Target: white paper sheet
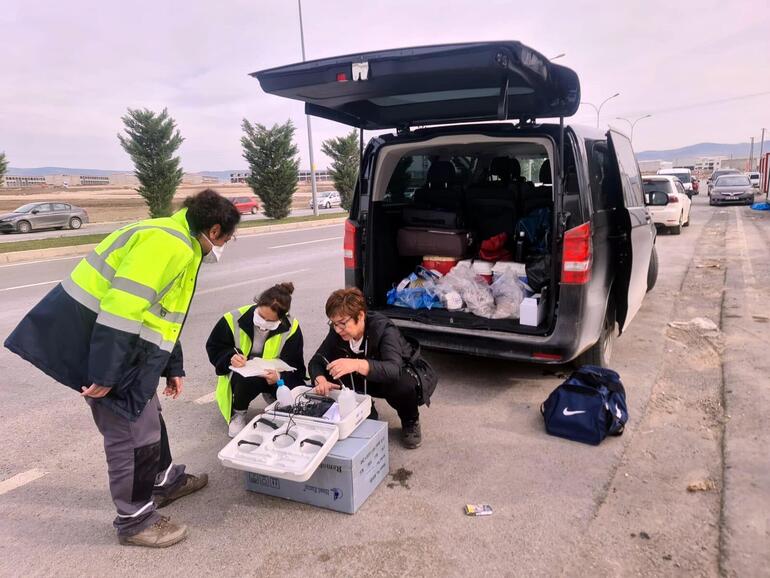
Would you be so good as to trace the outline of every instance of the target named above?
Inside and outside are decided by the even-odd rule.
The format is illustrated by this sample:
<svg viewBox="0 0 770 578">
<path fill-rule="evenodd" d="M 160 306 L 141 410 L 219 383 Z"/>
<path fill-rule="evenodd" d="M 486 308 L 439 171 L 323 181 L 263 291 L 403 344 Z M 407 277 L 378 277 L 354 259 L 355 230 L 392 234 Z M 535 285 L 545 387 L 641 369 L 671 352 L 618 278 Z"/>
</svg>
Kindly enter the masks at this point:
<svg viewBox="0 0 770 578">
<path fill-rule="evenodd" d="M 271 369 L 279 372 L 294 371 L 296 368 L 290 366 L 280 359 L 272 359 L 254 358 L 248 360 L 245 366 L 238 368 L 230 365 L 230 370 L 245 377 L 260 377 L 265 375 L 266 371 Z"/>
</svg>

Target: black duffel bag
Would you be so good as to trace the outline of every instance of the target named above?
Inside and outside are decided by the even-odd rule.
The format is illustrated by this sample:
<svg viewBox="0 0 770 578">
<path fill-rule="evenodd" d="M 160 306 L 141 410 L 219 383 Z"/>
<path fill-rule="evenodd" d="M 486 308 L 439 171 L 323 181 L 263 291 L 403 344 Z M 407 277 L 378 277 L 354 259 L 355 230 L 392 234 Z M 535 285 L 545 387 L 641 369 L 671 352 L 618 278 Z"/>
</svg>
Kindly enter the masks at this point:
<svg viewBox="0 0 770 578">
<path fill-rule="evenodd" d="M 421 348 L 419 343 L 414 337 L 404 336 L 405 340 L 409 343 L 412 348 L 412 352 L 406 363 L 406 369 L 416 377 L 417 381 L 417 391 L 418 405 L 423 405 L 430 406 L 430 399 L 436 389 L 438 378 L 436 373 L 430 364 L 421 357 Z"/>
</svg>

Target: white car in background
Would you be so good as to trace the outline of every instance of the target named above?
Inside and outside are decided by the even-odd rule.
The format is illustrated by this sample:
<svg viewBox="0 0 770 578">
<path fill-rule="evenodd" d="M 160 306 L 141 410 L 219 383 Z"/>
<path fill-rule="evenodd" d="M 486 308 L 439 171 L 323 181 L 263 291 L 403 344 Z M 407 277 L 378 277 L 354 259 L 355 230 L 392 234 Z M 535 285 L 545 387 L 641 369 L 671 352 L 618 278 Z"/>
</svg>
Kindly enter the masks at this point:
<svg viewBox="0 0 770 578">
<path fill-rule="evenodd" d="M 341 206 L 341 200 L 339 192 L 335 191 L 326 191 L 322 192 L 318 192 L 316 196 L 316 204 L 319 209 L 328 209 Z M 313 208 L 312 197 L 309 202 L 309 208 Z"/>
<path fill-rule="evenodd" d="M 754 188 L 759 188 L 760 180 L 760 174 L 761 173 L 752 171 L 753 172 L 747 172 L 746 175 L 750 180 L 751 184 Z"/>
<path fill-rule="evenodd" d="M 677 177 L 681 181 L 686 192 L 690 197 L 698 192 L 693 190 L 692 179 L 692 171 L 688 168 L 675 168 L 669 169 L 661 169 L 657 171 L 657 175 L 665 175 Z"/>
<path fill-rule="evenodd" d="M 691 201 L 690 197 L 686 192 L 679 178 L 667 175 L 643 176 L 643 186 L 646 204 L 653 221 L 656 226 L 664 227 L 673 234 L 680 234 L 682 227 L 689 226 L 690 220 Z"/>
</svg>

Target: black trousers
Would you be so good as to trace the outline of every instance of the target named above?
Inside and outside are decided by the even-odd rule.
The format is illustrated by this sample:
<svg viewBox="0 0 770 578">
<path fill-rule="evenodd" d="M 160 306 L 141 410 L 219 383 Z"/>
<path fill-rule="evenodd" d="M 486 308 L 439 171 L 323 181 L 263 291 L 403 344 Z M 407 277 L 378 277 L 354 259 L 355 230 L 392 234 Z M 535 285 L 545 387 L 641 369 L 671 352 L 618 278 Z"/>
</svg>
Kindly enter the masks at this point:
<svg viewBox="0 0 770 578">
<path fill-rule="evenodd" d="M 417 391 L 417 378 L 405 369 L 403 369 L 397 382 L 385 384 L 367 381 L 366 393 L 374 398 L 384 399 L 397 412 L 402 424 L 411 424 L 419 419 Z M 355 379 L 357 392 L 364 393 L 362 379 Z"/>
<path fill-rule="evenodd" d="M 233 411 L 244 411 L 248 409 L 249 405 L 259 394 L 266 393 L 275 395 L 276 391 L 276 385 L 269 385 L 264 377 L 254 377 L 246 378 L 234 372 L 231 378 L 231 386 L 233 394 Z"/>
</svg>

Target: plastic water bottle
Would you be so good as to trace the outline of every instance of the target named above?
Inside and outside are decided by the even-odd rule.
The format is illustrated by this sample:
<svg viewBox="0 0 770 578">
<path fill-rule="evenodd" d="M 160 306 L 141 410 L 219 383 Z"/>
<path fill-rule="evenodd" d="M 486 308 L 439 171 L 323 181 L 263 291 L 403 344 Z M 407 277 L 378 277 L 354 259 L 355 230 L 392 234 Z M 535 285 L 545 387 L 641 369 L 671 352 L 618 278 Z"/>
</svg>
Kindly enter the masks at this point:
<svg viewBox="0 0 770 578">
<path fill-rule="evenodd" d="M 294 402 L 294 399 L 290 389 L 284 383 L 283 379 L 279 379 L 277 382 L 277 390 L 276 395 L 278 402 L 279 407 L 293 406 Z"/>
<path fill-rule="evenodd" d="M 355 392 L 351 388 L 344 387 L 340 393 L 337 400 L 339 407 L 340 417 L 343 419 L 355 410 L 357 404 Z"/>
</svg>

